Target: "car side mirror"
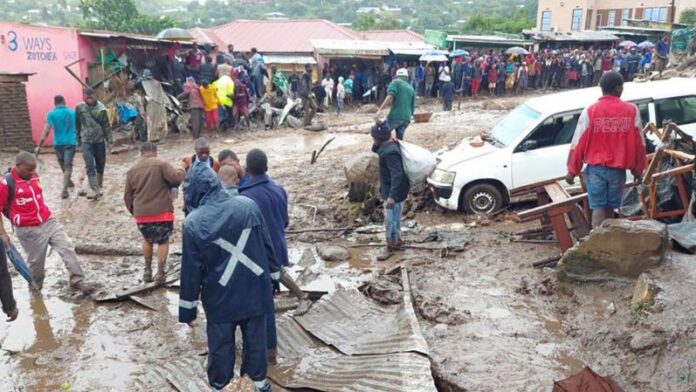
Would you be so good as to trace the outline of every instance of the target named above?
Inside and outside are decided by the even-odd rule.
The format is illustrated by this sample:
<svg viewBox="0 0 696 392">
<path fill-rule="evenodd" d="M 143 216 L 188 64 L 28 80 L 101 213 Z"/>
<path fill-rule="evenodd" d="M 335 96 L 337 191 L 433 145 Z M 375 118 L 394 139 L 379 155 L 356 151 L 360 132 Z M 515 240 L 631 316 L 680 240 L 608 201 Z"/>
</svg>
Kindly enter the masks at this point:
<svg viewBox="0 0 696 392">
<path fill-rule="evenodd" d="M 528 140 L 526 141 L 520 145 L 520 151 L 523 152 L 536 149 L 538 146 L 538 144 L 536 140 Z"/>
</svg>

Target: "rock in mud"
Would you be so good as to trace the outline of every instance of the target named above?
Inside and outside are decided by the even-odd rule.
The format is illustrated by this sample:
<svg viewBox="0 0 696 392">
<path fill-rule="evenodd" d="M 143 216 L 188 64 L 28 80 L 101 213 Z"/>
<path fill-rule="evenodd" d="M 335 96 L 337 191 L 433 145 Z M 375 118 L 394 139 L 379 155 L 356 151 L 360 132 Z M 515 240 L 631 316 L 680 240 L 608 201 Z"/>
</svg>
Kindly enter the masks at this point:
<svg viewBox="0 0 696 392">
<path fill-rule="evenodd" d="M 601 280 L 617 276 L 636 278 L 647 269 L 652 268 L 661 264 L 669 244 L 667 226 L 656 221 L 647 220 L 643 221 L 632 221 L 621 219 L 612 219 L 604 222 L 600 227 L 593 230 L 587 239 L 577 244 L 566 252 L 559 263 L 557 270 L 561 278 L 583 280 Z"/>
<path fill-rule="evenodd" d="M 653 304 L 656 296 L 660 290 L 659 285 L 658 287 L 653 278 L 647 273 L 641 274 L 636 283 L 634 288 L 634 292 L 632 301 L 633 305 L 642 304 L 649 306 Z"/>
<path fill-rule="evenodd" d="M 310 248 L 305 248 L 299 261 L 298 265 L 302 267 L 308 267 L 313 265 L 317 262 L 312 251 Z"/>
<path fill-rule="evenodd" d="M 402 301 L 402 286 L 399 277 L 390 275 L 382 275 L 369 283 L 364 292 L 371 298 L 383 304 L 400 304 Z"/>
<path fill-rule="evenodd" d="M 329 246 L 323 246 L 317 247 L 317 252 L 323 260 L 333 262 L 350 260 L 351 256 L 350 252 L 344 247 L 340 246 L 331 245 Z"/>
<path fill-rule="evenodd" d="M 344 163 L 344 173 L 350 188 L 349 193 L 349 200 L 352 202 L 363 202 L 367 197 L 369 192 L 376 190 L 379 183 L 379 160 L 376 154 L 369 152 L 365 152 L 351 158 Z"/>
<path fill-rule="evenodd" d="M 644 351 L 663 344 L 663 340 L 659 338 L 652 333 L 648 331 L 638 331 L 630 337 L 629 346 L 632 352 L 639 352 Z"/>
</svg>

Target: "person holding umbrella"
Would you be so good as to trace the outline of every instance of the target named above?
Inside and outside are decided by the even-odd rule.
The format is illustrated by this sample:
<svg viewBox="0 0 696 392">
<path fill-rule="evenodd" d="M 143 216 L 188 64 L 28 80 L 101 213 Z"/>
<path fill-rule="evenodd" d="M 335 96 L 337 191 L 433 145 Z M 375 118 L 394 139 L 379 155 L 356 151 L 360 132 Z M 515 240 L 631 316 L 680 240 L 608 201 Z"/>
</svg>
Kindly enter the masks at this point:
<svg viewBox="0 0 696 392">
<path fill-rule="evenodd" d="M 3 312 L 7 315 L 9 322 L 16 320 L 18 316 L 18 308 L 17 308 L 12 289 L 12 281 L 8 271 L 6 249 L 4 241 L 0 241 L 0 300 Z"/>
</svg>

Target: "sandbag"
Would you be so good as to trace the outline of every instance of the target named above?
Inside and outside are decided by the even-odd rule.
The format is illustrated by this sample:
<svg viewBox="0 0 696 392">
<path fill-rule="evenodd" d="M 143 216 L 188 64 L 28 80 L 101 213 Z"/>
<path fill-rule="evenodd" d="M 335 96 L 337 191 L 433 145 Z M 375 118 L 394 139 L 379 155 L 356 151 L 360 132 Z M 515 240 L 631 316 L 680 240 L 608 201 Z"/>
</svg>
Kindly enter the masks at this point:
<svg viewBox="0 0 696 392">
<path fill-rule="evenodd" d="M 408 177 L 411 188 L 411 192 L 422 192 L 426 186 L 426 181 L 437 165 L 437 161 L 435 155 L 428 150 L 417 145 L 399 140 L 399 145 L 401 150 L 404 170 Z"/>
</svg>

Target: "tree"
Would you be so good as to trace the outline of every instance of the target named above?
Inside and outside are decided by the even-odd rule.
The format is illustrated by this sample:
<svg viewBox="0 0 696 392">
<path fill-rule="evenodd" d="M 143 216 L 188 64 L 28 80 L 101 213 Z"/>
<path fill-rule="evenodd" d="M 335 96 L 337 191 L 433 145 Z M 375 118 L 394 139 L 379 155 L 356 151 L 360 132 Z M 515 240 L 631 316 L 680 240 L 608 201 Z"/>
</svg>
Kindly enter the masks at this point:
<svg viewBox="0 0 696 392">
<path fill-rule="evenodd" d="M 155 17 L 141 14 L 138 10 L 133 0 L 80 0 L 79 6 L 81 10 L 85 25 L 90 28 L 109 30 L 110 31 L 149 34 L 153 35 L 166 28 L 177 26 L 177 21 L 168 17 Z"/>
<path fill-rule="evenodd" d="M 365 13 L 360 15 L 357 20 L 354 24 L 355 29 L 359 31 L 374 30 L 377 22 L 374 14 L 370 12 L 371 13 Z"/>
<path fill-rule="evenodd" d="M 683 11 L 680 17 L 680 23 L 690 25 L 696 25 L 696 8 L 688 8 Z"/>
</svg>

